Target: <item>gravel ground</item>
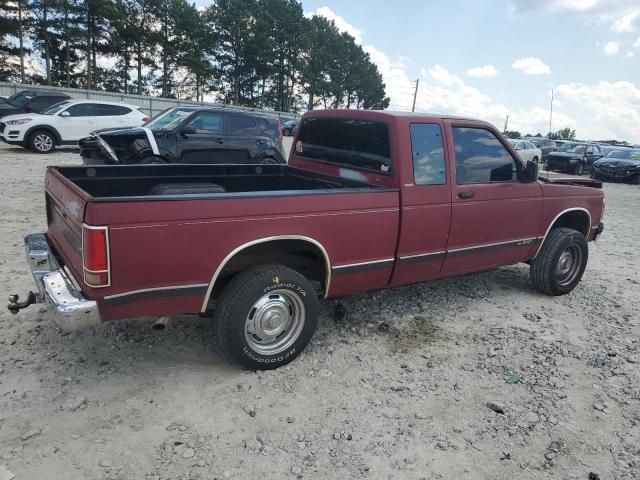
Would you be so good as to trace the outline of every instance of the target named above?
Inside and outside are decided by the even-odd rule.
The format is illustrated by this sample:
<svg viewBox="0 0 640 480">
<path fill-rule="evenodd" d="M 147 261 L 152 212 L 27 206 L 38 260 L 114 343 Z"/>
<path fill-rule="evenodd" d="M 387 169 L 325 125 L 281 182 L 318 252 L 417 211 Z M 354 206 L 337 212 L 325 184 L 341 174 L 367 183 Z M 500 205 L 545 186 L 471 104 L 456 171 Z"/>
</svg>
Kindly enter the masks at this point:
<svg viewBox="0 0 640 480">
<path fill-rule="evenodd" d="M 581 285 L 570 295 L 550 299 L 529 287 L 527 265 L 502 268 L 497 271 L 324 302 L 319 329 L 311 345 L 295 362 L 275 372 L 245 372 L 221 359 L 213 346 L 214 331 L 209 319 L 181 316 L 162 332 L 151 331 L 151 320 L 112 323 L 99 330 L 59 335 L 42 308 L 32 307 L 16 316 L 0 310 L 0 479 L 127 479 L 161 480 L 230 478 L 415 479 L 640 479 L 640 265 L 638 258 L 640 187 L 607 184 L 606 230 L 596 245 L 591 244 L 589 265 Z M 41 156 L 2 145 L 0 151 L 2 187 L 0 277 L 3 295 L 34 288 L 23 253 L 22 236 L 45 228 L 43 177 L 46 164 L 78 163 L 78 155 L 70 151 Z M 334 315 L 337 304 L 343 305 L 347 315 Z"/>
</svg>

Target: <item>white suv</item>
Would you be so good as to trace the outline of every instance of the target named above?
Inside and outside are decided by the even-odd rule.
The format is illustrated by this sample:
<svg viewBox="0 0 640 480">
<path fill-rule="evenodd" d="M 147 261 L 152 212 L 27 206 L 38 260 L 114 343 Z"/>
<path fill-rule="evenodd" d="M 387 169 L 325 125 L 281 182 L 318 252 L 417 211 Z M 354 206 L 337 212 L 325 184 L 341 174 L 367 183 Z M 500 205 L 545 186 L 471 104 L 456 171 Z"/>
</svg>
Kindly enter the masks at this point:
<svg viewBox="0 0 640 480">
<path fill-rule="evenodd" d="M 68 100 L 56 104 L 39 114 L 33 113 L 5 116 L 0 121 L 0 139 L 8 144 L 19 145 L 39 153 L 49 153 L 53 151 L 56 145 L 77 145 L 78 140 L 99 129 L 136 127 L 143 124 L 149 120 L 148 116 L 139 110 L 138 106 L 120 103 L 86 100 Z"/>
</svg>

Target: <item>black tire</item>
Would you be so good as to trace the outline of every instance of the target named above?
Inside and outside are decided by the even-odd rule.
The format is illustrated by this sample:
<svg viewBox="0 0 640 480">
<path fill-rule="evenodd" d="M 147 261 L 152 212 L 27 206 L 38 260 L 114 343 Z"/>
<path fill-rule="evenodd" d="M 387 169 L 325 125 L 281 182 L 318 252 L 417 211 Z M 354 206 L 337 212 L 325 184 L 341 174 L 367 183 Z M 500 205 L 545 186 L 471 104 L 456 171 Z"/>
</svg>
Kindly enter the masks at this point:
<svg viewBox="0 0 640 480">
<path fill-rule="evenodd" d="M 584 173 L 584 164 L 581 162 L 578 163 L 578 164 L 574 166 L 573 170 L 573 174 L 578 176 L 582 176 Z"/>
<path fill-rule="evenodd" d="M 543 167 L 544 170 L 546 171 L 550 171 L 550 169 L 549 165 L 545 163 Z"/>
<path fill-rule="evenodd" d="M 46 130 L 36 130 L 29 135 L 28 144 L 29 147 L 33 152 L 41 154 L 45 154 L 53 152 L 55 150 L 56 140 L 53 134 Z"/>
<path fill-rule="evenodd" d="M 218 344 L 223 353 L 231 357 L 245 367 L 252 370 L 268 370 L 277 368 L 290 362 L 298 356 L 308 344 L 316 330 L 318 318 L 318 299 L 312 283 L 299 273 L 287 267 L 276 264 L 270 264 L 253 268 L 237 274 L 224 288 L 217 303 L 214 316 L 217 326 Z M 271 340 L 263 329 L 265 324 L 274 329 L 274 335 Z M 269 340 L 276 344 L 280 342 L 279 350 L 275 347 L 270 351 Z M 296 313 L 301 313 L 302 322 L 294 320 Z M 275 325 L 265 323 L 274 318 L 275 313 Z M 288 317 L 283 320 L 277 313 L 283 314 Z M 253 327 L 254 333 L 249 332 Z"/>
<path fill-rule="evenodd" d="M 535 163 L 539 163 L 539 161 L 538 157 L 535 157 L 531 160 Z"/>
<path fill-rule="evenodd" d="M 530 278 L 534 287 L 543 293 L 554 296 L 564 295 L 572 291 L 582 278 L 588 259 L 588 247 L 587 242 L 583 234 L 575 230 L 566 228 L 558 228 L 550 230 L 536 258 L 531 261 L 530 270 Z M 569 270 L 564 274 L 567 255 L 571 256 L 573 263 L 569 266 Z"/>
</svg>

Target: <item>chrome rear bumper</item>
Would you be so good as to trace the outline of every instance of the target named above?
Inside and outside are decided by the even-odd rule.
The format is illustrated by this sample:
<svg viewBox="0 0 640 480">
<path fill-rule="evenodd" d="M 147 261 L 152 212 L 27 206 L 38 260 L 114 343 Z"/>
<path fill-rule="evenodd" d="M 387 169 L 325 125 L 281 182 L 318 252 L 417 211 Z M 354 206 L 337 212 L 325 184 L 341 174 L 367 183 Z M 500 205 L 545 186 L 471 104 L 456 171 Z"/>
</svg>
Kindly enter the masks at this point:
<svg viewBox="0 0 640 480">
<path fill-rule="evenodd" d="M 71 277 L 59 264 L 49 245 L 45 235 L 40 233 L 25 236 L 25 248 L 28 261 L 39 292 L 37 299 L 38 303 L 44 303 L 53 320 L 63 332 L 69 332 L 101 324 L 101 318 L 96 301 L 85 299 L 80 291 L 75 285 Z"/>
</svg>

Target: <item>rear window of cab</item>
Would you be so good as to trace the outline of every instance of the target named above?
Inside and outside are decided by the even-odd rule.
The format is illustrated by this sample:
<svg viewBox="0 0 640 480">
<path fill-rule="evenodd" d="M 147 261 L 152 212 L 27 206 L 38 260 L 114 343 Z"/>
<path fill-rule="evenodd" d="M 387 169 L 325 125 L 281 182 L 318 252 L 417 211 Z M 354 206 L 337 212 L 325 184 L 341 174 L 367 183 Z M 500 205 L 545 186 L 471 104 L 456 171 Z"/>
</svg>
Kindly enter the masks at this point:
<svg viewBox="0 0 640 480">
<path fill-rule="evenodd" d="M 388 174 L 392 172 L 389 129 L 386 123 L 374 121 L 345 118 L 324 118 L 307 118 L 302 121 L 295 149 L 299 157 Z"/>
</svg>

